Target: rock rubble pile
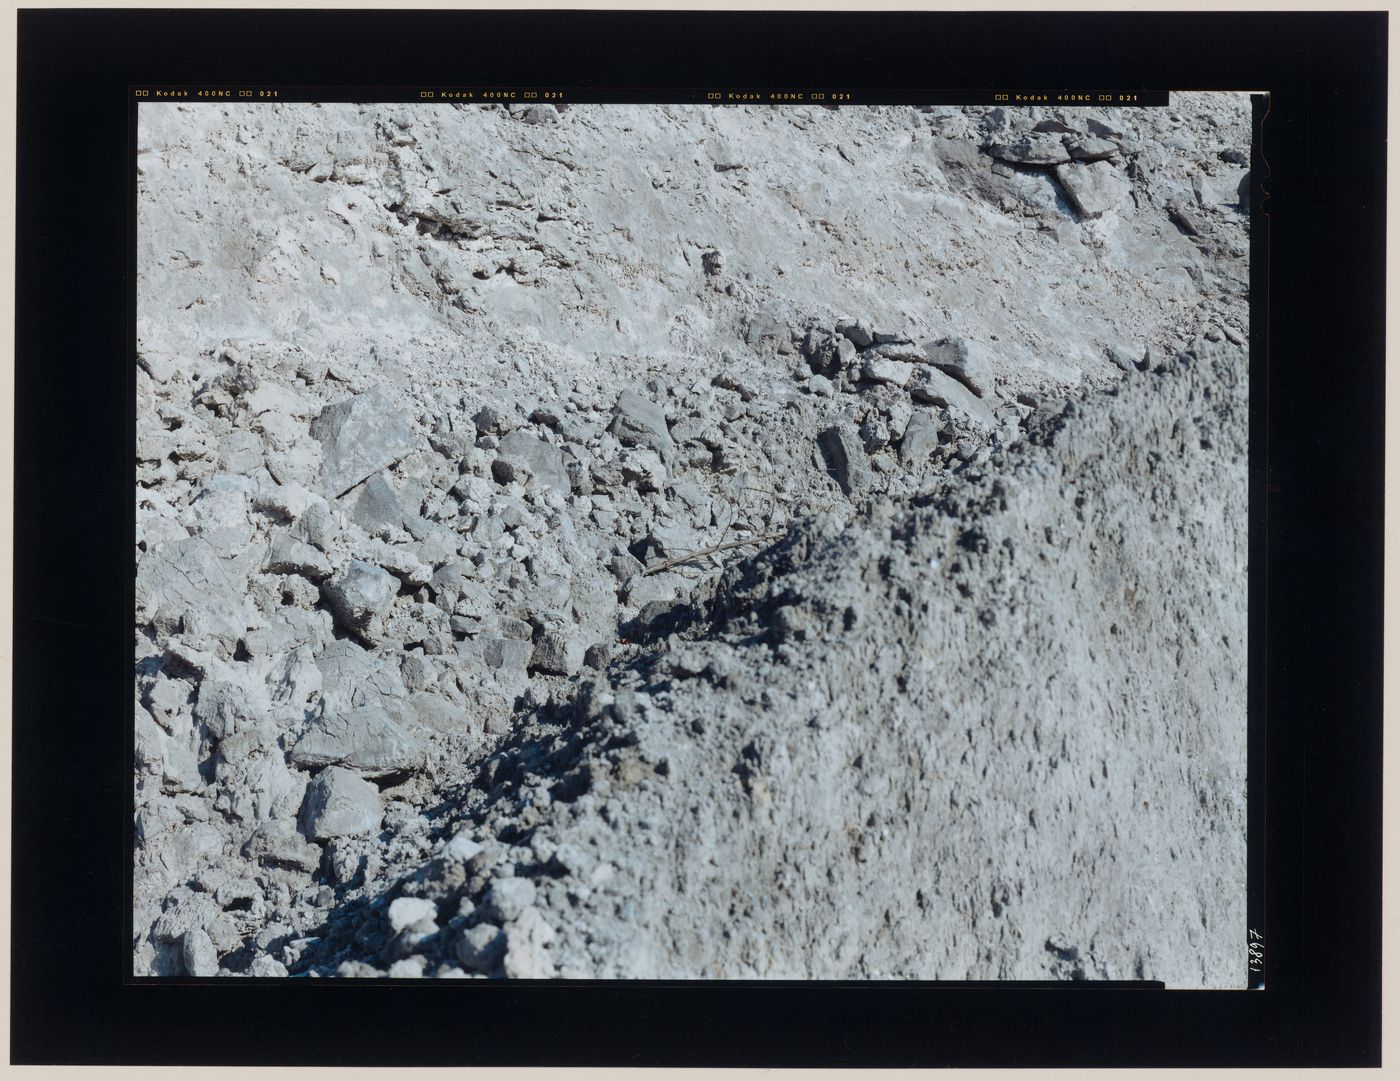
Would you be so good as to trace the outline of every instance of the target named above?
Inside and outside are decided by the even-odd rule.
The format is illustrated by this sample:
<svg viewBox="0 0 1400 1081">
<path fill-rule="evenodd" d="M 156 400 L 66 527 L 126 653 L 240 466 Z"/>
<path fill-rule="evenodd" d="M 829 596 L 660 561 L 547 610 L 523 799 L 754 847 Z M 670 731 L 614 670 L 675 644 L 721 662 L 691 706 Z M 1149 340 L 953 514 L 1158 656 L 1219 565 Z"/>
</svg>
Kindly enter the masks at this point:
<svg viewBox="0 0 1400 1081">
<path fill-rule="evenodd" d="M 1248 216 L 1240 201 L 1250 132 L 1246 99 L 1188 94 L 1169 111 L 143 105 L 140 116 L 134 965 L 138 975 L 1150 978 L 1202 987 L 1242 982 L 1245 342 Z"/>
</svg>

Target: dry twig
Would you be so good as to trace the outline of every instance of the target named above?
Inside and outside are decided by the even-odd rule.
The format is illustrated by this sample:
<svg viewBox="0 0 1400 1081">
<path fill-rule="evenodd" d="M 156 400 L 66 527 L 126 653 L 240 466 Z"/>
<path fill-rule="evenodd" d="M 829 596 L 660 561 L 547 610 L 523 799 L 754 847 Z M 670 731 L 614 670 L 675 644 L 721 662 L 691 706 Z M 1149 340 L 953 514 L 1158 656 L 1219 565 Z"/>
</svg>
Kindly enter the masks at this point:
<svg viewBox="0 0 1400 1081">
<path fill-rule="evenodd" d="M 644 570 L 642 574 L 646 576 L 666 570 L 689 561 L 719 552 L 744 546 L 758 544 L 779 539 L 786 534 L 779 532 L 766 534 L 749 538 L 711 546 L 683 555 L 666 559 Z"/>
</svg>

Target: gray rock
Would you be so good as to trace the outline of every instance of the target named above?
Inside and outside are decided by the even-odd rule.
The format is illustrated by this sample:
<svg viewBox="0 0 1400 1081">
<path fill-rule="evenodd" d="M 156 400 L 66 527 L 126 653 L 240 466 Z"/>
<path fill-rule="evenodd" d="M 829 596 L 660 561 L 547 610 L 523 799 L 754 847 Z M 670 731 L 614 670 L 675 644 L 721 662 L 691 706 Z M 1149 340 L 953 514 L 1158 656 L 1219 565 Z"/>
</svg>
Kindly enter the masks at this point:
<svg viewBox="0 0 1400 1081">
<path fill-rule="evenodd" d="M 433 572 L 432 568 L 418 559 L 411 547 L 394 545 L 375 539 L 365 546 L 362 553 L 366 560 L 372 560 L 374 565 L 390 574 L 412 590 L 430 582 Z"/>
<path fill-rule="evenodd" d="M 473 727 L 473 720 L 465 707 L 432 693 L 421 692 L 412 694 L 408 701 L 420 724 L 431 731 L 444 732 L 467 731 Z M 479 729 L 480 725 L 479 720 L 474 726 Z"/>
<path fill-rule="evenodd" d="M 260 978 L 279 978 L 288 976 L 288 971 L 285 965 L 268 955 L 263 955 L 256 957 L 247 970 L 249 976 Z"/>
<path fill-rule="evenodd" d="M 484 850 L 484 846 L 471 837 L 467 831 L 463 830 L 456 835 L 443 847 L 443 854 L 445 858 L 463 863 L 468 862 Z"/>
<path fill-rule="evenodd" d="M 377 473 L 368 478 L 355 496 L 350 513 L 350 519 L 372 534 L 388 529 L 398 529 L 404 525 L 404 513 L 394 492 L 383 473 Z"/>
<path fill-rule="evenodd" d="M 307 837 L 319 841 L 340 837 L 372 834 L 378 831 L 383 815 L 381 797 L 375 785 L 345 768 L 330 766 L 319 773 L 308 787 L 301 815 L 301 829 Z"/>
<path fill-rule="evenodd" d="M 436 570 L 429 581 L 428 586 L 436 598 L 439 607 L 466 615 L 483 616 L 495 610 L 492 599 L 484 584 L 478 579 L 476 567 L 467 560 L 451 560 Z"/>
<path fill-rule="evenodd" d="M 218 975 L 219 967 L 217 951 L 208 933 L 200 927 L 185 932 L 182 938 L 181 949 L 183 963 L 186 974 L 193 977 L 209 977 Z"/>
<path fill-rule="evenodd" d="M 1091 163 L 1077 162 L 1056 167 L 1056 176 L 1071 203 L 1082 217 L 1089 219 L 1097 218 L 1122 204 L 1128 191 L 1127 181 L 1114 165 L 1106 161 L 1095 161 Z"/>
<path fill-rule="evenodd" d="M 1142 351 L 1134 351 L 1115 345 L 1105 346 L 1105 356 L 1118 367 L 1124 371 L 1129 373 L 1137 371 L 1143 359 Z"/>
<path fill-rule="evenodd" d="M 324 863 L 329 880 L 341 885 L 351 883 L 363 870 L 368 878 L 373 872 L 371 862 L 364 851 L 362 843 L 341 839 L 333 839 L 326 845 Z"/>
<path fill-rule="evenodd" d="M 869 325 L 865 320 L 843 319 L 836 323 L 835 329 L 837 334 L 842 336 L 858 349 L 866 348 L 874 343 L 874 335 Z"/>
<path fill-rule="evenodd" d="M 876 355 L 892 360 L 916 364 L 926 362 L 926 357 L 922 349 L 909 341 L 901 339 L 900 341 L 875 346 Z"/>
<path fill-rule="evenodd" d="M 1055 165 L 1071 161 L 1071 154 L 1066 148 L 1063 136 L 1055 133 L 1031 133 L 1009 142 L 993 142 L 989 148 L 992 156 L 1003 162 L 1030 165 Z"/>
<path fill-rule="evenodd" d="M 1065 145 L 1071 156 L 1077 161 L 1091 162 L 1110 159 L 1117 156 L 1120 152 L 1116 143 L 1105 139 L 1089 137 L 1087 138 L 1065 140 Z"/>
<path fill-rule="evenodd" d="M 956 411 L 971 421 L 977 426 L 986 430 L 993 430 L 997 425 L 996 419 L 988 407 L 983 403 L 961 383 L 937 368 L 925 367 L 918 371 L 910 388 L 911 397 L 917 401 L 943 406 Z"/>
<path fill-rule="evenodd" d="M 556 937 L 556 932 L 546 921 L 539 909 L 530 906 L 506 929 L 507 949 L 503 964 L 506 977 L 514 979 L 545 979 L 555 976 L 555 967 L 547 948 Z"/>
<path fill-rule="evenodd" d="M 958 379 L 979 397 L 983 397 L 992 389 L 994 382 L 994 367 L 989 350 L 980 343 L 964 337 L 949 337 L 926 343 L 924 347 L 925 355 L 930 363 Z"/>
<path fill-rule="evenodd" d="M 409 929 L 430 933 L 436 928 L 437 910 L 436 905 L 430 899 L 418 897 L 399 897 L 390 903 L 387 915 L 391 930 L 396 933 Z"/>
<path fill-rule="evenodd" d="M 248 627 L 242 612 L 243 584 L 234 573 L 232 563 L 222 558 L 216 548 L 202 537 L 192 536 L 159 545 L 141 558 L 136 575 L 135 600 L 138 621 L 150 622 L 162 608 L 178 614 L 204 609 L 211 624 L 209 630 L 227 644 L 236 643 Z"/>
<path fill-rule="evenodd" d="M 313 723 L 292 750 L 291 758 L 294 765 L 306 769 L 317 769 L 324 766 L 340 765 L 368 777 L 384 776 L 407 771 L 422 766 L 422 750 L 417 741 L 392 720 L 384 709 L 376 705 L 365 705 L 347 712 L 328 715 Z"/>
<path fill-rule="evenodd" d="M 750 318 L 746 325 L 744 337 L 746 344 L 755 345 L 766 339 L 781 338 L 785 336 L 786 330 L 781 320 L 772 313 L 768 312 L 759 312 Z"/>
<path fill-rule="evenodd" d="M 534 636 L 534 627 L 527 621 L 511 616 L 502 616 L 498 621 L 498 629 L 500 637 L 514 639 L 522 641 L 531 641 Z"/>
<path fill-rule="evenodd" d="M 914 365 L 908 362 L 890 359 L 875 354 L 866 356 L 862 362 L 861 373 L 863 378 L 869 381 L 902 387 L 907 385 L 914 371 Z"/>
<path fill-rule="evenodd" d="M 306 510 L 297 520 L 293 529 L 293 535 L 310 543 L 325 552 L 329 552 L 335 543 L 338 527 L 333 514 L 328 505 L 323 502 L 319 502 L 310 506 Z"/>
<path fill-rule="evenodd" d="M 1086 118 L 1085 126 L 1090 135 L 1104 139 L 1123 139 L 1125 133 L 1120 128 L 1109 124 L 1097 117 L 1090 116 Z"/>
<path fill-rule="evenodd" d="M 403 703 L 408 693 L 396 663 L 389 658 L 372 652 L 351 639 L 341 639 L 328 643 L 315 662 L 322 678 L 322 702 L 325 713 L 342 712 L 369 704 L 377 705 L 395 719 L 403 718 Z"/>
<path fill-rule="evenodd" d="M 264 453 L 262 442 L 254 432 L 243 430 L 238 430 L 221 440 L 218 446 L 219 464 L 222 471 L 233 474 L 246 476 L 251 474 L 263 463 Z"/>
<path fill-rule="evenodd" d="M 828 464 L 829 471 L 847 495 L 852 495 L 869 486 L 873 478 L 864 450 L 856 433 L 847 424 L 838 424 L 825 429 L 819 436 L 819 444 Z"/>
<path fill-rule="evenodd" d="M 236 683 L 215 679 L 207 679 L 201 682 L 193 711 L 194 718 L 216 740 L 223 740 L 239 733 L 259 729 L 266 722 L 265 703 L 256 703 L 248 688 Z"/>
<path fill-rule="evenodd" d="M 563 629 L 545 631 L 534 646 L 530 667 L 546 673 L 567 676 L 577 672 L 583 663 L 585 650 L 583 644 Z"/>
<path fill-rule="evenodd" d="M 1166 208 L 1169 219 L 1184 233 L 1190 236 L 1199 236 L 1203 234 L 1204 230 L 1201 224 L 1193 214 L 1180 202 L 1175 200 L 1168 203 Z"/>
<path fill-rule="evenodd" d="M 631 391 L 622 391 L 614 408 L 614 417 L 609 429 L 622 445 L 632 447 L 641 446 L 655 451 L 663 461 L 668 460 L 674 451 L 674 444 L 667 426 L 664 411 L 660 405 Z"/>
<path fill-rule="evenodd" d="M 489 919 L 498 923 L 507 923 L 515 919 L 535 902 L 537 890 L 531 879 L 516 877 L 508 877 L 495 880 L 483 899 L 483 913 Z"/>
<path fill-rule="evenodd" d="M 264 569 L 273 573 L 299 575 L 318 582 L 329 576 L 333 570 L 330 561 L 321 551 L 306 542 L 287 534 L 275 536 L 270 545 L 268 555 L 264 563 Z"/>
<path fill-rule="evenodd" d="M 370 634 L 375 618 L 387 611 L 398 591 L 398 583 L 394 577 L 382 569 L 358 560 L 352 560 L 343 571 L 323 583 L 321 588 L 323 597 L 337 619 L 346 629 L 363 636 Z"/>
<path fill-rule="evenodd" d="M 570 481 L 561 452 L 559 448 L 523 430 L 517 430 L 503 436 L 497 451 L 499 458 L 507 461 L 516 460 L 525 463 L 539 482 L 564 495 L 570 494 Z"/>
<path fill-rule="evenodd" d="M 293 869 L 309 873 L 314 871 L 320 866 L 322 855 L 320 848 L 304 839 L 298 832 L 293 822 L 285 819 L 275 819 L 264 824 L 255 831 L 244 844 L 242 851 L 244 856 L 255 861 L 264 867 Z"/>
<path fill-rule="evenodd" d="M 323 452 L 322 481 L 327 494 L 338 498 L 372 475 L 397 463 L 414 449 L 415 441 L 409 420 L 377 387 L 362 394 L 325 407 L 311 425 L 311 433 L 321 443 Z"/>
<path fill-rule="evenodd" d="M 900 455 L 902 461 L 907 467 L 926 461 L 932 449 L 938 442 L 939 427 L 927 412 L 917 411 L 911 416 L 903 434 L 900 445 Z"/>
<path fill-rule="evenodd" d="M 480 640 L 482 657 L 487 666 L 494 669 L 500 669 L 524 671 L 533 659 L 534 646 L 529 642 L 493 637 L 485 637 Z"/>
<path fill-rule="evenodd" d="M 457 941 L 457 957 L 469 972 L 490 972 L 500 964 L 506 952 L 506 935 L 500 928 L 487 922 L 463 931 Z"/>
<path fill-rule="evenodd" d="M 701 532 L 681 523 L 667 522 L 653 527 L 649 537 L 652 546 L 656 551 L 665 556 L 676 556 L 696 551 L 703 546 Z"/>
<path fill-rule="evenodd" d="M 482 435 L 505 433 L 510 424 L 510 418 L 505 412 L 490 404 L 482 406 L 472 418 L 478 432 Z"/>
</svg>

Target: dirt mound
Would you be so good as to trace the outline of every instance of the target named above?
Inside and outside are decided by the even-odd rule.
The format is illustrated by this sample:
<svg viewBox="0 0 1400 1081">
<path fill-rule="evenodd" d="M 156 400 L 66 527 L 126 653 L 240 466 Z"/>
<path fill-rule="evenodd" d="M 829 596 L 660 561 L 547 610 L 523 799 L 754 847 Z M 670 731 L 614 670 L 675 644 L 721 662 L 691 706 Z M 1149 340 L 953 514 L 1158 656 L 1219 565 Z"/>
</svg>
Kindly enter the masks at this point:
<svg viewBox="0 0 1400 1081">
<path fill-rule="evenodd" d="M 844 529 L 804 522 L 778 544 L 727 572 L 709 599 L 669 615 L 640 646 L 558 708 L 544 708 L 487 761 L 477 786 L 439 829 L 471 856 L 439 855 L 392 893 L 431 900 L 444 929 L 409 950 L 437 962 L 517 975 L 809 978 L 1031 979 L 1053 977 L 1163 980 L 1174 986 L 1240 986 L 1245 866 L 1245 535 L 1239 528 L 1247 413 L 1242 352 L 1201 347 L 1162 369 L 1056 411 L 1031 426 L 1027 441 L 927 495 L 884 505 Z M 363 949 L 383 920 L 372 909 L 336 918 L 308 962 L 331 972 L 344 956 L 388 968 L 399 940 Z M 508 886 L 529 897 L 531 911 L 499 912 L 491 898 Z M 485 956 L 471 943 L 488 937 L 505 951 Z"/>
</svg>

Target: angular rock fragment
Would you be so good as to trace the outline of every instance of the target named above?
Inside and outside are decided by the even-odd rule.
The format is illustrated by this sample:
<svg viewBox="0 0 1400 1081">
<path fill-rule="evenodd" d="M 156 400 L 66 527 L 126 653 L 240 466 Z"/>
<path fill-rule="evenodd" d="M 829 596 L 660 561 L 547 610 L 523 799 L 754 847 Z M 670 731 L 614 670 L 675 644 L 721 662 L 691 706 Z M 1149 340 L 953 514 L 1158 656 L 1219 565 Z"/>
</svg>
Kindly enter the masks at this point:
<svg viewBox="0 0 1400 1081">
<path fill-rule="evenodd" d="M 482 923 L 463 931 L 457 942 L 457 957 L 469 972 L 489 972 L 499 965 L 506 952 L 506 934 L 498 927 L 489 923 Z"/>
<path fill-rule="evenodd" d="M 1057 167 L 1056 176 L 1071 203 L 1083 218 L 1094 219 L 1119 206 L 1127 194 L 1128 188 L 1127 181 L 1116 167 L 1107 161 L 1095 161 L 1087 164 L 1078 162 Z"/>
<path fill-rule="evenodd" d="M 534 656 L 534 647 L 528 642 L 492 637 L 481 638 L 482 657 L 488 667 L 495 669 L 517 670 L 524 671 Z"/>
<path fill-rule="evenodd" d="M 397 934 L 407 930 L 413 930 L 430 933 L 436 929 L 437 909 L 432 900 L 419 897 L 401 897 L 394 900 L 389 906 L 387 916 L 392 931 Z"/>
<path fill-rule="evenodd" d="M 835 328 L 837 334 L 842 336 L 858 349 L 866 348 L 874 343 L 874 335 L 868 324 L 864 320 L 848 319 L 842 319 L 837 322 Z"/>
<path fill-rule="evenodd" d="M 515 922 L 506 928 L 507 946 L 503 964 L 506 976 L 515 979 L 542 979 L 554 977 L 555 972 L 554 965 L 547 948 L 555 939 L 557 933 L 547 922 L 538 908 L 530 907 L 523 911 Z"/>
<path fill-rule="evenodd" d="M 188 537 L 168 542 L 145 554 L 138 567 L 135 590 L 137 621 L 149 621 L 161 607 L 173 607 L 182 610 L 211 606 L 230 615 L 231 598 L 242 593 L 242 584 L 237 582 L 230 570 L 230 564 L 220 557 L 215 547 L 202 537 Z M 233 620 L 221 620 L 232 633 L 235 629 Z M 239 635 L 247 626 L 240 626 L 235 628 Z"/>
<path fill-rule="evenodd" d="M 336 618 L 346 629 L 362 636 L 370 635 L 374 619 L 388 609 L 398 591 L 398 582 L 383 569 L 353 559 L 343 571 L 323 583 L 322 595 Z"/>
<path fill-rule="evenodd" d="M 1105 347 L 1105 356 L 1113 363 L 1122 370 L 1129 373 L 1137 371 L 1143 362 L 1143 354 L 1117 345 L 1110 345 Z"/>
<path fill-rule="evenodd" d="M 328 577 L 332 572 L 332 566 L 328 558 L 315 547 L 290 535 L 284 534 L 275 537 L 270 546 L 263 568 L 270 572 L 280 574 L 296 574 L 318 582 Z"/>
<path fill-rule="evenodd" d="M 993 430 L 996 426 L 996 419 L 988 407 L 961 383 L 937 368 L 925 367 L 918 371 L 909 389 L 914 400 L 946 407 L 957 411 L 982 429 Z"/>
<path fill-rule="evenodd" d="M 759 312 L 749 319 L 746 325 L 744 337 L 746 344 L 755 345 L 766 339 L 783 339 L 785 335 L 785 328 L 781 320 L 771 312 Z"/>
<path fill-rule="evenodd" d="M 539 482 L 567 496 L 570 491 L 569 477 L 559 448 L 523 430 L 517 430 L 502 436 L 497 452 L 499 460 L 523 462 Z"/>
<path fill-rule="evenodd" d="M 321 443 L 324 455 L 321 470 L 322 481 L 328 495 L 338 498 L 372 475 L 395 464 L 414 450 L 415 442 L 409 420 L 377 387 L 355 397 L 325 407 L 311 425 L 311 433 Z"/>
<path fill-rule="evenodd" d="M 670 457 L 674 450 L 674 443 L 667 426 L 664 411 L 658 404 L 631 391 L 622 391 L 614 408 L 614 418 L 609 429 L 622 445 L 630 447 L 646 447 L 656 452 L 664 462 Z"/>
<path fill-rule="evenodd" d="M 217 976 L 219 971 L 218 956 L 214 945 L 207 932 L 200 927 L 185 932 L 182 938 L 181 949 L 183 963 L 186 974 L 192 977 L 206 977 Z"/>
<path fill-rule="evenodd" d="M 401 717 L 407 692 L 395 662 L 366 649 L 352 640 L 342 639 L 330 642 L 316 659 L 316 664 L 322 675 L 322 700 L 326 712 L 345 711 L 368 704 L 378 705 L 393 717 Z"/>
<path fill-rule="evenodd" d="M 253 505 L 256 509 L 289 519 L 298 520 L 314 512 L 329 512 L 324 499 L 294 481 L 280 484 L 261 485 L 252 496 Z"/>
<path fill-rule="evenodd" d="M 529 667 L 549 674 L 570 675 L 578 671 L 582 665 L 585 650 L 583 644 L 564 630 L 551 630 L 543 633 L 535 644 Z"/>
<path fill-rule="evenodd" d="M 344 766 L 366 777 L 380 777 L 408 771 L 421 765 L 422 753 L 418 741 L 392 720 L 383 708 L 375 705 L 365 705 L 347 712 L 324 716 L 312 725 L 292 749 L 292 763 L 300 768 L 313 769 L 333 765 Z"/>
<path fill-rule="evenodd" d="M 1169 219 L 1184 233 L 1189 236 L 1201 236 L 1204 230 L 1198 220 L 1178 201 L 1170 201 L 1166 207 Z"/>
<path fill-rule="evenodd" d="M 444 846 L 443 853 L 445 858 L 463 863 L 470 860 L 483 850 L 483 846 L 463 830 Z"/>
<path fill-rule="evenodd" d="M 338 526 L 328 505 L 323 501 L 307 507 L 305 513 L 300 516 L 293 527 L 294 535 L 314 545 L 323 551 L 329 552 L 335 544 Z"/>
<path fill-rule="evenodd" d="M 195 720 L 204 727 L 215 740 L 224 740 L 242 732 L 252 731 L 262 727 L 266 720 L 266 703 L 259 703 L 245 686 L 223 680 L 207 679 L 201 682 L 193 711 Z"/>
<path fill-rule="evenodd" d="M 1078 161 L 1090 162 L 1110 159 L 1117 156 L 1120 152 L 1116 143 L 1105 139 L 1088 137 L 1077 139 L 1068 139 L 1064 142 L 1071 157 Z"/>
<path fill-rule="evenodd" d="M 484 898 L 482 903 L 484 916 L 498 923 L 507 923 L 515 919 L 534 903 L 537 892 L 533 882 L 527 878 L 513 877 L 497 878 Z"/>
<path fill-rule="evenodd" d="M 350 519 L 372 534 L 385 530 L 402 528 L 404 520 L 404 513 L 394 492 L 383 473 L 375 473 L 363 484 L 355 498 L 350 513 Z"/>
<path fill-rule="evenodd" d="M 869 381 L 903 387 L 907 385 L 913 373 L 914 365 L 904 361 L 888 359 L 877 354 L 865 357 L 862 362 L 861 373 L 863 378 Z"/>
<path fill-rule="evenodd" d="M 392 545 L 376 540 L 365 546 L 362 554 L 380 569 L 387 572 L 411 589 L 426 585 L 431 579 L 434 570 L 418 558 L 411 547 Z"/>
<path fill-rule="evenodd" d="M 995 142 L 989 148 L 992 156 L 1003 162 L 1028 165 L 1054 165 L 1069 162 L 1072 157 L 1059 133 L 1030 133 L 1010 142 Z"/>
<path fill-rule="evenodd" d="M 829 471 L 847 495 L 853 495 L 868 486 L 873 479 L 863 446 L 855 432 L 847 424 L 837 424 L 826 429 L 819 435 L 819 444 L 828 464 Z"/>
<path fill-rule="evenodd" d="M 308 786 L 301 815 L 301 829 L 308 838 L 323 841 L 338 837 L 368 835 L 378 831 L 383 815 L 381 796 L 374 784 L 339 766 L 331 766 L 322 770 Z"/>
<path fill-rule="evenodd" d="M 622 481 L 643 493 L 661 492 L 669 475 L 661 454 L 652 448 L 638 446 L 629 449 L 618 457 L 617 466 Z"/>
<path fill-rule="evenodd" d="M 914 413 L 907 424 L 900 443 L 900 454 L 902 462 L 907 466 L 913 465 L 926 461 L 933 447 L 937 445 L 939 427 L 926 412 L 919 411 Z"/>
<path fill-rule="evenodd" d="M 265 867 L 293 869 L 311 873 L 320 866 L 322 855 L 320 848 L 304 839 L 297 831 L 293 823 L 285 819 L 277 819 L 265 823 L 254 832 L 243 847 L 243 855 Z"/>
<path fill-rule="evenodd" d="M 994 369 L 989 350 L 980 343 L 963 337 L 949 337 L 926 343 L 924 349 L 928 362 L 955 377 L 979 397 L 984 397 L 994 384 Z"/>
<path fill-rule="evenodd" d="M 432 731 L 445 732 L 470 730 L 473 726 L 471 716 L 465 712 L 464 708 L 432 693 L 420 692 L 411 695 L 408 702 L 420 724 Z M 475 727 L 479 732 L 480 722 L 476 722 Z"/>
</svg>

